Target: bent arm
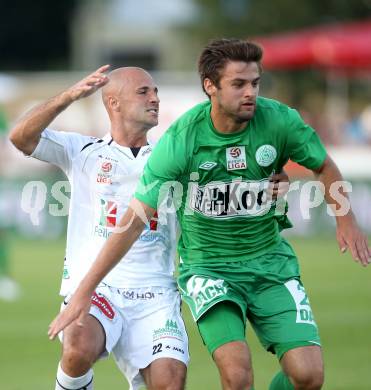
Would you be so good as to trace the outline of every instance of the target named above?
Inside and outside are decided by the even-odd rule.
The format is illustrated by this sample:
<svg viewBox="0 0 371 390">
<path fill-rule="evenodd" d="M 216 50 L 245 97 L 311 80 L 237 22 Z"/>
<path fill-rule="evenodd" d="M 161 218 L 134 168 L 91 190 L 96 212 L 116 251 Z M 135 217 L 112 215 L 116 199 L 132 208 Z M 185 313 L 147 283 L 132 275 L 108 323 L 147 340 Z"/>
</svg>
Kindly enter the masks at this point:
<svg viewBox="0 0 371 390">
<path fill-rule="evenodd" d="M 23 116 L 10 131 L 9 139 L 15 147 L 27 155 L 31 155 L 36 148 L 39 142 L 41 134 L 46 127 L 65 109 L 76 100 L 89 96 L 108 82 L 108 77 L 103 73 L 109 68 L 109 64 L 101 67 L 94 72 L 71 87 L 56 96 L 37 106 Z"/>
<path fill-rule="evenodd" d="M 344 191 L 345 183 L 343 178 L 337 166 L 328 155 L 322 166 L 318 169 L 313 171 L 324 186 L 325 193 L 324 194 L 326 202 L 332 209 L 336 218 L 337 232 L 337 239 L 341 252 L 345 252 L 349 248 L 353 258 L 364 266 L 368 265 L 371 259 L 371 250 L 368 245 L 367 238 L 361 231 L 358 226 L 354 215 L 352 211 L 349 199 L 346 192 Z"/>
<path fill-rule="evenodd" d="M 36 148 L 39 142 L 41 134 L 46 127 L 65 109 L 70 105 L 73 101 L 68 91 L 65 91 L 60 94 L 35 107 L 21 118 L 11 130 L 9 136 L 10 140 L 14 145 L 15 147 L 27 155 L 31 155 Z"/>
</svg>

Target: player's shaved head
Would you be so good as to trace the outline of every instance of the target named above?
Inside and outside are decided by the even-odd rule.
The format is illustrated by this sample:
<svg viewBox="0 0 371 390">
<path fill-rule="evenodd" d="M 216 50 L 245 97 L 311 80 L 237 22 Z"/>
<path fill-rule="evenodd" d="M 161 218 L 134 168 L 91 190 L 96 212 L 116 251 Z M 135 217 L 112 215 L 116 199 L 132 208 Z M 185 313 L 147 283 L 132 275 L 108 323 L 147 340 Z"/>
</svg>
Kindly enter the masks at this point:
<svg viewBox="0 0 371 390">
<path fill-rule="evenodd" d="M 138 67 L 123 67 L 115 69 L 108 74 L 109 81 L 102 89 L 102 95 L 103 103 L 108 111 L 108 97 L 111 96 L 118 97 L 121 93 L 125 93 L 125 88 L 135 88 L 140 86 L 140 83 L 142 83 L 149 79 L 152 80 L 150 74 L 143 69 Z"/>
</svg>

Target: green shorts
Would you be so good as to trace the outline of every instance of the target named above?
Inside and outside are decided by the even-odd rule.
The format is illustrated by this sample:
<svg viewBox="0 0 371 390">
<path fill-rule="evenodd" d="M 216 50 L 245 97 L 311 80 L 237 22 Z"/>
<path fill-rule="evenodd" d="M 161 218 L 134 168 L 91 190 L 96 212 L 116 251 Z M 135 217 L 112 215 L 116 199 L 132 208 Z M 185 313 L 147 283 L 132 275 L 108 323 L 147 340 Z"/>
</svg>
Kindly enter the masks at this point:
<svg viewBox="0 0 371 390">
<path fill-rule="evenodd" d="M 260 257 L 243 262 L 236 262 L 197 264 L 188 265 L 180 263 L 178 283 L 184 300 L 190 307 L 194 320 L 198 322 L 200 333 L 211 354 L 218 347 L 226 342 L 244 339 L 247 318 L 250 322 L 264 348 L 276 354 L 280 358 L 288 350 L 296 347 L 310 345 L 321 345 L 318 331 L 306 293 L 300 279 L 297 259 L 291 247 L 286 241 L 282 240 L 280 244 L 270 252 Z M 236 321 L 234 310 L 225 309 L 215 310 L 214 306 L 221 302 L 231 302 L 232 307 L 236 305 L 240 308 L 240 314 L 242 321 Z M 217 323 L 223 322 L 230 323 L 233 330 L 229 336 Z M 207 319 L 208 315 L 214 319 Z"/>
</svg>

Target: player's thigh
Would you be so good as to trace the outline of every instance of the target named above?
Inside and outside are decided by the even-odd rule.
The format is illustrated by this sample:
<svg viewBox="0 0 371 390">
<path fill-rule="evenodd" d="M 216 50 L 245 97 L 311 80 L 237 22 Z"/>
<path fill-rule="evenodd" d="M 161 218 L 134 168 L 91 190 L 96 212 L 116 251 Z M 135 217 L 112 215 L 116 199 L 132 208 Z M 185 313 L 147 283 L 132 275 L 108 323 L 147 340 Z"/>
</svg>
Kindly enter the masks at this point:
<svg viewBox="0 0 371 390">
<path fill-rule="evenodd" d="M 245 322 L 240 307 L 235 303 L 231 301 L 223 301 L 218 303 L 206 312 L 197 322 L 200 334 L 209 351 L 212 355 L 221 375 L 223 384 L 230 384 L 237 383 L 245 386 L 252 383 L 252 372 L 250 352 L 245 339 Z"/>
<path fill-rule="evenodd" d="M 109 288 L 104 287 L 102 288 L 97 288 L 92 297 L 92 304 L 84 322 L 84 327 L 77 326 L 75 322 L 65 329 L 61 334 L 60 338 L 63 343 L 64 349 L 69 348 L 73 348 L 81 351 L 89 351 L 96 356 L 94 360 L 108 356 L 121 336 L 123 326 L 122 319 L 116 307 L 112 302 L 115 298 Z M 66 305 L 66 300 L 62 305 L 61 311 Z"/>
<path fill-rule="evenodd" d="M 140 370 L 148 389 L 163 389 L 170 388 L 174 390 L 180 390 L 184 389 L 186 379 L 187 367 L 185 363 L 179 360 L 171 358 L 160 358 L 153 361 L 149 366 L 145 368 Z"/>
<path fill-rule="evenodd" d="M 154 293 L 153 298 L 146 301 L 137 300 L 130 302 L 121 310 L 125 324 L 125 329 L 118 343 L 114 349 L 114 355 L 117 364 L 128 380 L 134 387 L 139 386 L 143 378 L 140 377 L 139 372 L 152 364 L 156 361 L 162 359 L 169 359 L 177 361 L 176 366 L 181 363 L 180 367 L 186 367 L 189 361 L 188 338 L 183 320 L 180 313 L 180 298 L 178 292 L 174 291 L 164 291 L 160 294 Z"/>
<path fill-rule="evenodd" d="M 279 359 L 288 351 L 294 348 L 315 345 L 320 345 L 320 340 L 318 330 L 309 301 L 307 294 L 300 280 L 296 278 L 289 280 L 284 284 L 278 283 L 259 291 L 254 292 L 250 297 L 251 302 L 248 315 L 250 321 L 260 341 L 266 349 L 276 354 Z"/>
<path fill-rule="evenodd" d="M 100 322 L 94 317 L 88 314 L 87 314 L 83 320 L 84 326 L 78 326 L 76 320 L 63 331 L 63 356 L 67 355 L 80 356 L 87 360 L 94 361 L 105 351 L 105 332 Z"/>
<path fill-rule="evenodd" d="M 229 301 L 223 301 L 216 304 L 207 311 L 197 322 L 200 335 L 210 354 L 213 355 L 216 349 L 227 343 L 234 341 L 238 341 L 245 342 L 245 322 L 240 308 L 236 303 Z"/>
</svg>

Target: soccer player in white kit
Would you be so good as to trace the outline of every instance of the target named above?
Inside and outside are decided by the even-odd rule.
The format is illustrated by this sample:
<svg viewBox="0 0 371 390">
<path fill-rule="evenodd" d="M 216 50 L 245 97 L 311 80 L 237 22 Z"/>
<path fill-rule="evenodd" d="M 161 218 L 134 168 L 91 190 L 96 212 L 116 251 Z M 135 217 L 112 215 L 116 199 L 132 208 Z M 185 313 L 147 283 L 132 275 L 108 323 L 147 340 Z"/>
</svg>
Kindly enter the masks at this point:
<svg viewBox="0 0 371 390">
<path fill-rule="evenodd" d="M 64 297 L 63 309 L 75 289 L 126 210 L 135 190 L 137 181 L 152 150 L 146 139 L 147 131 L 158 124 L 159 101 L 157 88 L 151 76 L 142 69 L 130 67 L 117 69 L 106 75 L 109 66 L 103 66 L 70 88 L 33 109 L 19 120 L 10 133 L 10 139 L 16 147 L 27 155 L 56 165 L 64 171 L 71 183 L 71 195 L 67 235 L 66 254 L 60 294 Z M 75 322 L 65 329 L 61 338 L 63 345 L 62 357 L 58 367 L 55 389 L 93 389 L 93 364 L 100 358 L 112 352 L 117 364 L 134 390 L 145 384 L 150 389 L 184 389 L 186 370 L 189 358 L 187 334 L 180 313 L 180 299 L 173 276 L 176 238 L 176 213 L 168 213 L 170 205 L 166 205 L 167 212 L 153 218 L 125 258 L 112 270 L 98 287 L 92 297 L 89 313 L 80 324 Z M 75 101 L 90 95 L 101 88 L 104 105 L 111 121 L 110 133 L 101 139 L 68 132 L 54 131 L 46 128 L 60 113 Z"/>
</svg>

